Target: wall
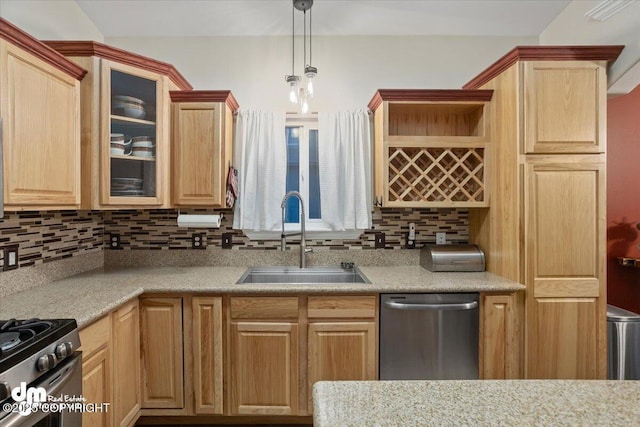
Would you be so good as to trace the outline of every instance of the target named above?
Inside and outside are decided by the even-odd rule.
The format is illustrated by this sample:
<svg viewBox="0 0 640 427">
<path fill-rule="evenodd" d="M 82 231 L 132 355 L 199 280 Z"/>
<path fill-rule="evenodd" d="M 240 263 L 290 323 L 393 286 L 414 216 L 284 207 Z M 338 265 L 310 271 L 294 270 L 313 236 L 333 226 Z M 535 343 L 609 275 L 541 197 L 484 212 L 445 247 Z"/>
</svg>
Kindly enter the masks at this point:
<svg viewBox="0 0 640 427">
<path fill-rule="evenodd" d="M 516 45 L 539 44 L 536 37 L 520 37 L 372 36 L 324 36 L 313 38 L 313 65 L 318 67 L 317 94 L 310 104 L 311 111 L 332 111 L 364 108 L 378 88 L 458 88 Z M 182 73 L 196 89 L 232 89 L 242 108 L 272 111 L 294 111 L 294 107 L 288 102 L 288 88 L 283 77 L 291 72 L 291 37 L 267 37 L 118 38 L 106 38 L 105 43 L 171 63 Z M 295 72 L 300 73 L 302 65 L 299 61 Z"/>
<path fill-rule="evenodd" d="M 5 213 L 4 218 L 0 220 L 0 248 L 11 246 L 18 246 L 18 268 L 6 271 L 0 270 L 0 297 L 18 291 L 41 285 L 75 274 L 101 267 L 104 263 L 103 250 L 103 221 L 101 212 L 53 211 L 48 212 L 26 211 L 17 213 Z M 4 253 L 0 249 L 0 266 L 4 266 Z"/>
<path fill-rule="evenodd" d="M 609 85 L 619 78 L 640 59 L 640 2 L 635 2 L 604 22 L 596 21 L 585 16 L 586 12 L 601 3 L 601 0 L 592 1 L 574 0 L 554 19 L 540 35 L 540 44 L 563 45 L 602 45 L 613 44 L 626 46 L 619 58 L 612 65 L 609 71 Z"/>
<path fill-rule="evenodd" d="M 205 247 L 221 247 L 222 233 L 232 233 L 233 250 L 276 250 L 280 248 L 280 241 L 250 241 L 241 231 L 232 229 L 233 215 L 230 210 L 225 210 L 223 220 L 220 229 L 190 229 L 177 227 L 177 210 L 146 210 L 144 211 L 105 211 L 104 227 L 106 244 L 111 233 L 120 235 L 122 249 L 128 250 L 147 249 L 158 250 L 191 248 L 191 237 L 193 233 L 202 233 L 205 240 Z M 306 246 L 328 248 L 332 250 L 375 249 L 375 233 L 385 232 L 386 249 L 401 249 L 405 247 L 408 224 L 413 221 L 416 225 L 417 238 L 417 248 L 426 243 L 435 243 L 435 231 L 446 231 L 448 241 L 455 243 L 466 243 L 468 239 L 468 211 L 452 209 L 375 209 L 373 216 L 373 227 L 356 240 L 309 240 Z M 211 213 L 211 210 L 182 209 L 181 213 Z"/>
<path fill-rule="evenodd" d="M 640 222 L 639 171 L 640 159 L 640 84 L 629 94 L 608 100 L 608 134 L 607 167 L 608 274 L 607 273 L 608 303 L 622 307 L 640 314 L 640 269 L 618 266 L 615 258 L 624 256 L 640 258 L 640 231 L 637 227 Z"/>
<path fill-rule="evenodd" d="M 95 25 L 82 10 L 74 0 L 0 0 L 0 16 L 36 38 L 43 40 L 88 40 L 103 41 L 104 37 Z"/>
</svg>

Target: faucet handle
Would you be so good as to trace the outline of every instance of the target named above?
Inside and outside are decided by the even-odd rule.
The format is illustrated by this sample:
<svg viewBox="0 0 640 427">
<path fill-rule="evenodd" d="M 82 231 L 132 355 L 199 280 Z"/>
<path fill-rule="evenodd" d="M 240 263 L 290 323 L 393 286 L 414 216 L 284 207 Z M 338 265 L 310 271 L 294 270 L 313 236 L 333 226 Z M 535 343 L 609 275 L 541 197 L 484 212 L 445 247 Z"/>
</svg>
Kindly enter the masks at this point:
<svg viewBox="0 0 640 427">
<path fill-rule="evenodd" d="M 341 262 L 340 265 L 342 269 L 350 270 L 355 268 L 355 263 L 353 262 Z"/>
</svg>

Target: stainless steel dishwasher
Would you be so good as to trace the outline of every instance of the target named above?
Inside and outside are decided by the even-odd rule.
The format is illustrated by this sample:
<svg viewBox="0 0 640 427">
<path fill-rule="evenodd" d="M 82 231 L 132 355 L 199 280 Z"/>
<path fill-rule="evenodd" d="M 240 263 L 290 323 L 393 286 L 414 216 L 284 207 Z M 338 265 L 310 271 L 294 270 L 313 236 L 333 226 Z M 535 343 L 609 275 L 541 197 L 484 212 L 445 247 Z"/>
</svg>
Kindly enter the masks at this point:
<svg viewBox="0 0 640 427">
<path fill-rule="evenodd" d="M 479 293 L 452 293 L 448 294 L 381 294 L 380 305 L 379 377 L 382 380 L 422 380 L 477 379 L 479 375 L 479 320 Z"/>
</svg>

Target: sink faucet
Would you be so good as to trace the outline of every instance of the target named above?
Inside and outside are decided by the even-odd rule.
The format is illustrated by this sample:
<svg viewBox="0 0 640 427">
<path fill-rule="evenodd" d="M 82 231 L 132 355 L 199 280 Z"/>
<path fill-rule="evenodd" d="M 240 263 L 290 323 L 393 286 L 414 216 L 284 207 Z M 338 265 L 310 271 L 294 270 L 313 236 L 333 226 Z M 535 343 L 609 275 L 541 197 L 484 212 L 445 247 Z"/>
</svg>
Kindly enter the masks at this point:
<svg viewBox="0 0 640 427">
<path fill-rule="evenodd" d="M 301 194 L 296 191 L 290 191 L 284 195 L 281 205 L 282 213 L 282 223 L 281 246 L 282 251 L 286 250 L 286 237 L 300 235 L 300 268 L 302 269 L 306 268 L 306 254 L 313 252 L 312 248 L 306 249 L 305 220 L 305 214 L 304 203 Z M 286 204 L 288 199 L 293 196 L 298 197 L 300 204 L 301 214 L 300 218 L 301 232 L 285 233 L 285 214 Z"/>
</svg>

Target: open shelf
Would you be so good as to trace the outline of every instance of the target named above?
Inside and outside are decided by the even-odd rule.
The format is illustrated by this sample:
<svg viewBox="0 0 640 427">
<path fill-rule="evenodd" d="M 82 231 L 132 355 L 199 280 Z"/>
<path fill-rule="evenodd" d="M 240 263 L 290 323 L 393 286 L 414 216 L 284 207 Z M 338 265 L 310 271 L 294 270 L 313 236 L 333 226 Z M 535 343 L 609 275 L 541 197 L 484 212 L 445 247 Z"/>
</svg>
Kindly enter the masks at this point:
<svg viewBox="0 0 640 427">
<path fill-rule="evenodd" d="M 484 103 L 397 103 L 389 102 L 389 123 L 388 132 L 389 136 L 444 137 L 485 137 L 484 112 Z"/>
<path fill-rule="evenodd" d="M 142 157 L 131 155 L 117 155 L 111 154 L 110 157 L 112 159 L 126 160 L 147 161 L 152 161 L 152 162 L 156 161 L 155 155 L 154 157 Z"/>
<path fill-rule="evenodd" d="M 129 117 L 112 114 L 111 113 L 110 119 L 111 117 L 112 122 L 120 122 L 124 124 L 127 123 L 154 126 L 156 125 L 156 122 L 152 121 L 145 120 L 132 118 Z"/>
</svg>

